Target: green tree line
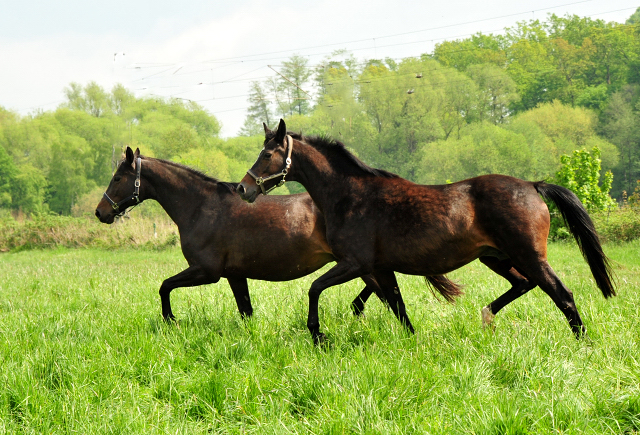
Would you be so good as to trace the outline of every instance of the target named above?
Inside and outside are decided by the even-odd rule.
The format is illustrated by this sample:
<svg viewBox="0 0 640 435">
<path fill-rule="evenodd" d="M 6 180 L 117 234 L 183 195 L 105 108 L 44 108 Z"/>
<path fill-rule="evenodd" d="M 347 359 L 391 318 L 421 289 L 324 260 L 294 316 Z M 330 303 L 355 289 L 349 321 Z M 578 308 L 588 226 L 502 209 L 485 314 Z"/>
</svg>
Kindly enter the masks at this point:
<svg viewBox="0 0 640 435">
<path fill-rule="evenodd" d="M 179 100 L 139 99 L 119 84 L 108 93 L 94 82 L 83 86 L 73 83 L 65 91 L 67 102 L 51 112 L 44 112 L 22 117 L 0 108 L 0 209 L 28 214 L 53 212 L 60 215 L 81 214 L 92 210 L 109 182 L 126 146 L 139 147 L 144 155 L 173 160 L 196 167 L 211 175 L 225 180 L 240 179 L 261 143 L 260 138 L 242 138 L 225 140 L 219 139 L 220 123 L 197 104 Z"/>
<path fill-rule="evenodd" d="M 125 146 L 140 147 L 143 154 L 187 164 L 223 180 L 239 181 L 262 145 L 262 121 L 273 127 L 280 117 L 286 118 L 289 129 L 307 134 L 327 134 L 343 142 L 364 161 L 420 183 L 444 183 L 487 173 L 501 173 L 532 180 L 563 178 L 558 174 L 576 150 L 594 150 L 604 172 L 612 171 L 613 177 L 599 180 L 612 185 L 612 195 L 619 199 L 635 190 L 640 176 L 640 28 L 636 13 L 624 24 L 571 16 L 521 22 L 501 35 L 477 34 L 465 39 L 441 42 L 432 52 L 414 58 L 357 60 L 346 51 L 337 51 L 317 65 L 309 65 L 307 58 L 294 54 L 270 80 L 251 83 L 246 122 L 236 138 L 220 138 L 220 122 L 196 103 L 156 98 L 137 98 L 120 84 L 107 92 L 95 83 L 70 85 L 65 89 L 66 101 L 55 110 L 22 116 L 0 108 L 0 210 L 27 213 L 81 214 L 92 209 L 108 182 Z M 280 193 L 299 191 L 302 187 L 288 183 Z"/>
<path fill-rule="evenodd" d="M 260 122 L 286 116 L 288 127 L 310 134 L 329 134 L 340 139 L 368 163 L 394 171 L 412 180 L 425 183 L 442 183 L 491 172 L 504 173 L 528 179 L 553 179 L 561 164 L 561 155 L 571 155 L 574 150 L 600 148 L 603 170 L 611 170 L 614 175 L 612 194 L 618 198 L 633 191 L 640 176 L 640 27 L 636 13 L 624 24 L 574 16 L 559 17 L 551 14 L 546 21 L 534 20 L 520 22 L 500 35 L 477 34 L 465 39 L 441 42 L 432 53 L 399 61 L 391 59 L 372 59 L 360 62 L 343 52 L 336 52 L 319 65 L 309 66 L 304 58 L 295 55 L 282 71 L 282 75 L 297 78 L 288 82 L 281 79 L 275 89 L 271 82 L 253 82 L 250 106 L 242 134 L 260 132 Z M 283 98 L 293 93 L 295 87 L 317 89 L 313 105 L 307 105 L 302 112 L 291 109 L 294 100 Z M 299 71 L 313 71 L 312 75 L 303 76 Z"/>
</svg>

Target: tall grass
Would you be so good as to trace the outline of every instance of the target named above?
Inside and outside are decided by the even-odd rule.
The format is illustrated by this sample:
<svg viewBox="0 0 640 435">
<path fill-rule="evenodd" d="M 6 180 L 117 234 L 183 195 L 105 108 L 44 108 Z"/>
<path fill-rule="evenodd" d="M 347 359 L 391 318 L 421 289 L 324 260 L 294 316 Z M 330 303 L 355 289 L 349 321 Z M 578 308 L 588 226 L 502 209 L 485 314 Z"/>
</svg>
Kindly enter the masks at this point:
<svg viewBox="0 0 640 435">
<path fill-rule="evenodd" d="M 419 277 L 400 276 L 400 283 L 417 335 L 409 336 L 377 299 L 369 301 L 364 319 L 353 318 L 348 305 L 363 285 L 358 280 L 326 290 L 321 297 L 321 322 L 330 342 L 326 348 L 314 348 L 306 327 L 307 291 L 314 276 L 286 283 L 249 282 L 256 316 L 242 322 L 227 283 L 174 291 L 171 299 L 179 322 L 170 326 L 161 321 L 158 289 L 162 280 L 187 266 L 179 250 L 42 250 L 0 254 L 0 420 L 0 433 L 120 433 L 124 434 L 275 433 L 372 433 L 497 434 L 580 433 L 603 434 L 638 433 L 640 426 L 640 364 L 638 360 L 640 264 L 640 243 L 607 246 L 618 273 L 620 295 L 606 302 L 598 292 L 574 244 L 555 243 L 550 246 L 550 263 L 573 292 L 590 337 L 576 342 L 562 314 L 538 288 L 499 312 L 494 333 L 481 330 L 480 308 L 507 289 L 507 283 L 476 261 L 451 275 L 465 286 L 466 293 L 454 306 L 436 302 Z"/>
<path fill-rule="evenodd" d="M 179 239 L 177 227 L 167 216 L 146 217 L 138 214 L 132 214 L 119 219 L 112 225 L 101 224 L 96 218 L 47 215 L 37 216 L 26 219 L 7 219 L 0 221 L 0 252 L 16 250 L 64 247 L 68 248 L 93 247 L 108 249 L 121 248 L 145 248 L 160 249 L 178 244 Z"/>
</svg>

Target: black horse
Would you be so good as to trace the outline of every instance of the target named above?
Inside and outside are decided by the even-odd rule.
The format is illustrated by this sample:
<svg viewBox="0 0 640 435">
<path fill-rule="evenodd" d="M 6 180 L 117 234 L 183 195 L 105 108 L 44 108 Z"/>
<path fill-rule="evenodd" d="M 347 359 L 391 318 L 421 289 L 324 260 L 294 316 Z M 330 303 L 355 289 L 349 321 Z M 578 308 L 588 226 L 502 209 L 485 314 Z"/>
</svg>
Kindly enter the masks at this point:
<svg viewBox="0 0 640 435">
<path fill-rule="evenodd" d="M 157 200 L 179 228 L 182 251 L 189 265 L 187 269 L 165 280 L 160 287 L 163 317 L 167 320 L 174 318 L 170 302 L 170 294 L 173 289 L 215 283 L 222 277 L 227 279 L 232 290 L 241 316 L 251 316 L 253 311 L 248 290 L 247 278 L 270 281 L 283 281 L 297 279 L 315 271 L 335 259 L 326 240 L 324 218 L 308 194 L 269 197 L 250 205 L 240 199 L 235 190 L 236 184 L 222 182 L 187 167 L 168 161 L 145 157 L 127 147 L 125 160 L 120 164 L 95 212 L 101 222 L 109 224 L 129 207 L 148 199 Z M 374 292 L 386 303 L 374 276 L 367 275 L 362 278 L 367 285 L 352 304 L 355 314 L 360 314 L 368 297 Z"/>
<path fill-rule="evenodd" d="M 549 210 L 540 195 L 556 204 L 576 239 L 598 285 L 605 297 L 615 295 L 608 258 L 604 255 L 591 219 L 577 197 L 569 189 L 542 182 L 529 182 L 503 175 L 486 175 L 447 185 L 418 185 L 388 172 L 367 166 L 350 153 L 341 143 L 323 138 L 304 137 L 287 133 L 283 119 L 276 132 L 267 132 L 263 149 L 252 167 L 237 188 L 243 198 L 252 203 L 263 188 L 278 182 L 280 177 L 268 178 L 275 174 L 285 174 L 288 180 L 301 182 L 325 216 L 327 240 L 338 263 L 313 283 L 309 291 L 308 327 L 316 343 L 322 341 L 318 316 L 318 299 L 323 290 L 376 270 L 377 276 L 392 275 L 394 271 L 423 276 L 442 275 L 477 259 L 513 284 L 509 291 L 483 309 L 483 318 L 487 323 L 504 306 L 536 286 L 548 294 L 567 319 L 576 337 L 580 337 L 586 330 L 576 308 L 572 293 L 559 279 L 547 261 L 547 240 L 550 222 Z M 461 293 L 456 286 L 437 288 L 448 300 Z M 380 286 L 389 294 L 379 279 Z M 402 306 L 402 318 L 406 315 Z"/>
</svg>

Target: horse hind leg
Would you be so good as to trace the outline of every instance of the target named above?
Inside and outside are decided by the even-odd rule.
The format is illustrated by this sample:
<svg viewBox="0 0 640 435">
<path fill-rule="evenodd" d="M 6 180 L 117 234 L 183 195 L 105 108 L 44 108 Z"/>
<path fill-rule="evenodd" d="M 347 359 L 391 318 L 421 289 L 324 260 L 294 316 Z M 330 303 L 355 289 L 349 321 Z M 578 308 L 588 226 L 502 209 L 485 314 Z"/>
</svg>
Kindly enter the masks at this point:
<svg viewBox="0 0 640 435">
<path fill-rule="evenodd" d="M 385 296 L 385 300 L 399 321 L 404 326 L 413 334 L 415 330 L 408 317 L 405 306 L 394 272 L 381 272 L 377 271 L 373 274 L 376 280 Z"/>
<path fill-rule="evenodd" d="M 529 277 L 550 297 L 558 308 L 565 316 L 576 338 L 579 339 L 586 336 L 586 329 L 576 307 L 572 292 L 570 291 L 558 277 L 546 260 L 543 260 L 527 266 L 526 270 Z"/>
<path fill-rule="evenodd" d="M 483 329 L 489 327 L 494 330 L 495 326 L 492 322 L 498 312 L 507 305 L 526 293 L 530 290 L 536 287 L 536 284 L 529 280 L 522 271 L 517 270 L 510 259 L 501 260 L 495 257 L 483 256 L 478 259 L 493 271 L 507 280 L 512 286 L 509 290 L 495 300 L 481 309 Z"/>
<path fill-rule="evenodd" d="M 363 315 L 364 308 L 367 301 L 374 292 L 378 297 L 387 307 L 389 306 L 384 294 L 383 293 L 375 279 L 372 275 L 367 275 L 361 278 L 365 283 L 365 287 L 357 297 L 353 300 L 351 304 L 352 310 L 354 315 L 358 316 Z"/>
</svg>

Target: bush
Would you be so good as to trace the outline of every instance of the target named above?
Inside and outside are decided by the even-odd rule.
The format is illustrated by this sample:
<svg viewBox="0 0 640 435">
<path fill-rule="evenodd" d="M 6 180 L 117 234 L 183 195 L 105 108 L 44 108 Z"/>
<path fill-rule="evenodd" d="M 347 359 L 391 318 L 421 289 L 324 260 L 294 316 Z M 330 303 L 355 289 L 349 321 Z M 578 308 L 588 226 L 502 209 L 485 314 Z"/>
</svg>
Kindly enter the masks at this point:
<svg viewBox="0 0 640 435">
<path fill-rule="evenodd" d="M 595 213 L 591 215 L 602 242 L 625 242 L 637 239 L 640 239 L 640 208 L 627 207 L 613 208 L 611 211 Z"/>
<path fill-rule="evenodd" d="M 5 252 L 15 250 L 50 248 L 61 247 L 71 248 L 86 247 L 94 247 L 110 249 L 119 248 L 164 249 L 177 245 L 179 238 L 176 227 L 166 216 L 163 220 L 150 219 L 139 216 L 121 218 L 115 223 L 111 225 L 102 224 L 96 219 L 51 215 L 42 215 L 20 221 L 10 218 L 6 218 L 0 221 L 0 251 Z"/>
</svg>

